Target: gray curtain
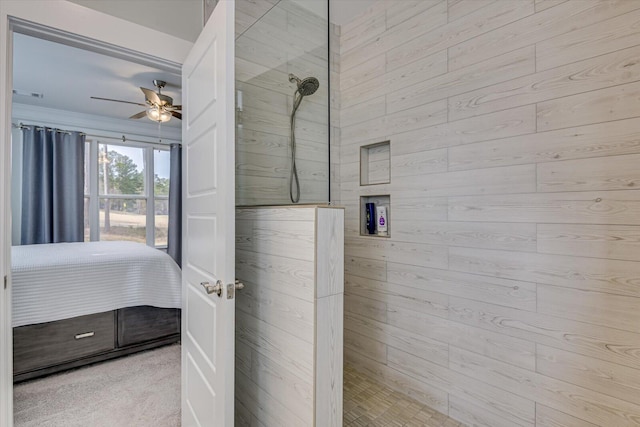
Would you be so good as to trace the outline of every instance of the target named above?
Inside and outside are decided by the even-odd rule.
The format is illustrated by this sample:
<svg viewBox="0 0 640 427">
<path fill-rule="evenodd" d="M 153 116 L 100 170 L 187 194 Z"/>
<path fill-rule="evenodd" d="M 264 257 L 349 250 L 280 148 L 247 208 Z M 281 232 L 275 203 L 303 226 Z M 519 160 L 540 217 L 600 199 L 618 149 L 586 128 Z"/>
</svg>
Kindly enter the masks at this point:
<svg viewBox="0 0 640 427">
<path fill-rule="evenodd" d="M 172 144 L 170 150 L 170 171 L 169 202 L 168 244 L 167 252 L 176 262 L 180 267 L 182 256 L 182 231 L 181 227 L 182 223 L 182 217 L 181 212 L 182 206 L 181 157 L 181 144 Z"/>
<path fill-rule="evenodd" d="M 23 128 L 23 155 L 21 225 L 21 245 L 32 244 L 68 242 L 80 242 L 84 240 L 84 167 L 85 135 L 78 132 L 60 132 L 55 129 L 31 126 Z"/>
</svg>

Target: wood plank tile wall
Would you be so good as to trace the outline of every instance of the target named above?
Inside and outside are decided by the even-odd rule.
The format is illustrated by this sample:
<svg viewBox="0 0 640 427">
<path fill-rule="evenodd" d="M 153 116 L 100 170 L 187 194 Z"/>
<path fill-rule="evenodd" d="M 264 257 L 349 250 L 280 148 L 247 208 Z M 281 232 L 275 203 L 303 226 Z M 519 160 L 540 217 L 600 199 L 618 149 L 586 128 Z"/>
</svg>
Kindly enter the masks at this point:
<svg viewBox="0 0 640 427">
<path fill-rule="evenodd" d="M 235 400 L 236 426 L 290 427 L 338 427 L 342 425 L 343 341 L 344 244 L 343 231 L 343 209 L 305 205 L 296 207 L 236 208 L 236 275 L 246 286 L 236 297 L 236 345 Z"/>
<path fill-rule="evenodd" d="M 301 202 L 327 203 L 329 195 L 329 149 L 328 144 L 329 104 L 328 42 L 327 18 L 316 15 L 291 1 L 263 0 L 244 0 L 236 2 L 236 90 L 242 93 L 241 111 L 237 111 L 236 178 L 236 205 L 289 204 L 290 138 L 290 117 L 296 85 L 289 82 L 288 76 L 290 72 L 302 79 L 311 75 L 319 79 L 320 87 L 316 93 L 305 98 L 296 115 L 297 165 L 301 188 Z"/>
<path fill-rule="evenodd" d="M 382 0 L 339 29 L 340 47 L 339 64 L 339 203 L 345 206 L 345 357 L 363 371 L 463 422 L 481 426 L 640 426 L 640 0 Z M 360 146 L 389 140 L 390 144 L 391 183 L 360 186 Z M 390 238 L 360 236 L 360 196 L 390 194 Z"/>
</svg>

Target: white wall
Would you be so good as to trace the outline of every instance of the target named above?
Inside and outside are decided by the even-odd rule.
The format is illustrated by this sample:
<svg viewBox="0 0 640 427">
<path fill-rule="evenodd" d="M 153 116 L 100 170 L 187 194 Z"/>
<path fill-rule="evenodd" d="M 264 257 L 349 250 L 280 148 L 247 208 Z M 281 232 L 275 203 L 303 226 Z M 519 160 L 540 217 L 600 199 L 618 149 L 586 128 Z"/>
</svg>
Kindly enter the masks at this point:
<svg viewBox="0 0 640 427">
<path fill-rule="evenodd" d="M 67 0 L 72 2 L 113 16 L 184 39 L 192 42 L 196 40 L 203 26 L 203 0 L 125 0 Z"/>
</svg>

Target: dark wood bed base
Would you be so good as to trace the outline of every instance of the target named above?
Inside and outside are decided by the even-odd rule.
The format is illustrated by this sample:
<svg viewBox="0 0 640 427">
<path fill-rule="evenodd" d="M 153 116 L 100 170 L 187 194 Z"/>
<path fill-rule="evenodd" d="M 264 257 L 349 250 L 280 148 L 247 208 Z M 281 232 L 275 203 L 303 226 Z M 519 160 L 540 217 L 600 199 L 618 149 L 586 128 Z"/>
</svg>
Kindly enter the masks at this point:
<svg viewBox="0 0 640 427">
<path fill-rule="evenodd" d="M 145 306 L 138 306 L 46 323 L 18 327 L 13 329 L 14 355 L 14 382 L 19 382 L 94 363 L 177 342 L 180 340 L 180 309 L 168 309 Z"/>
</svg>

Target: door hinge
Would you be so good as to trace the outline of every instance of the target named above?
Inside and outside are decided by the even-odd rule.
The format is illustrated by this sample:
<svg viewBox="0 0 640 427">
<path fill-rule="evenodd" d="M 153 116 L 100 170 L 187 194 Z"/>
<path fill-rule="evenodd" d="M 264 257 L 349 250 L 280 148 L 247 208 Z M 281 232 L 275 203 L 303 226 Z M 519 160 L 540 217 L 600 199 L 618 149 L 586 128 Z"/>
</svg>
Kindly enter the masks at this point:
<svg viewBox="0 0 640 427">
<path fill-rule="evenodd" d="M 8 281 L 8 277 L 6 274 L 4 277 L 4 289 L 7 289 Z"/>
</svg>

